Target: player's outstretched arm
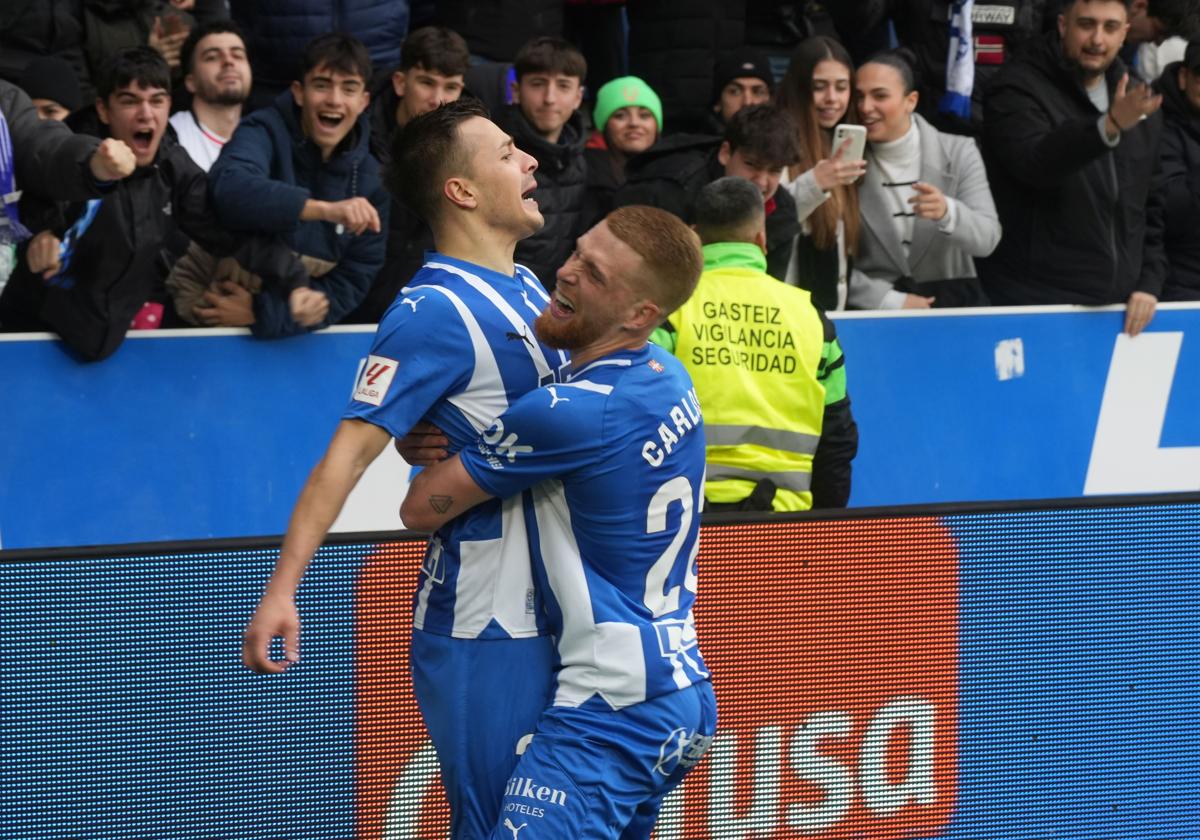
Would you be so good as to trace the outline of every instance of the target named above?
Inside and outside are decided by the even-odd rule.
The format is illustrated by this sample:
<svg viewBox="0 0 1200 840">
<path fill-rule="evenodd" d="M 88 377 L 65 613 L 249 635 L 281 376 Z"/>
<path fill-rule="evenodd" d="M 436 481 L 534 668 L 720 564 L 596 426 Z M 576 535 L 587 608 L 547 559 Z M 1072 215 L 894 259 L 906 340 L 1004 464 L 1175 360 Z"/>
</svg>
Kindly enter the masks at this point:
<svg viewBox="0 0 1200 840">
<path fill-rule="evenodd" d="M 400 514 L 406 526 L 415 530 L 432 531 L 472 507 L 490 498 L 490 494 L 480 488 L 464 467 L 460 455 L 456 456 L 429 466 L 416 476 L 401 507 Z"/>
<path fill-rule="evenodd" d="M 242 653 L 243 665 L 259 673 L 280 673 L 290 664 L 299 660 L 299 616 L 295 604 L 295 593 L 308 565 L 362 474 L 390 440 L 390 434 L 382 428 L 361 420 L 342 420 L 324 456 L 310 474 L 293 511 L 278 562 L 256 610 L 244 632 Z M 272 660 L 269 653 L 270 644 L 277 636 L 284 640 L 285 661 Z"/>
</svg>

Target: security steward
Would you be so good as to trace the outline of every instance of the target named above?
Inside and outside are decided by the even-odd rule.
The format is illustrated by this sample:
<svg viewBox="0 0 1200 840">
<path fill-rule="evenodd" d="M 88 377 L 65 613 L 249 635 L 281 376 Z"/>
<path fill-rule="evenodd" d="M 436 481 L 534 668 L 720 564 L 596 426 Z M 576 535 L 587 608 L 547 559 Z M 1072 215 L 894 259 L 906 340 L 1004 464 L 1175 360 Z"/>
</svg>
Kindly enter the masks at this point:
<svg viewBox="0 0 1200 840">
<path fill-rule="evenodd" d="M 694 207 L 695 228 L 703 244 L 704 270 L 695 293 L 651 339 L 672 351 L 689 370 L 704 414 L 707 443 L 706 509 L 710 510 L 785 511 L 846 506 L 850 494 L 851 462 L 857 452 L 858 434 L 847 393 L 844 360 L 833 325 L 812 304 L 809 292 L 780 282 L 766 273 L 764 207 L 758 188 L 745 179 L 724 176 L 702 188 Z"/>
</svg>

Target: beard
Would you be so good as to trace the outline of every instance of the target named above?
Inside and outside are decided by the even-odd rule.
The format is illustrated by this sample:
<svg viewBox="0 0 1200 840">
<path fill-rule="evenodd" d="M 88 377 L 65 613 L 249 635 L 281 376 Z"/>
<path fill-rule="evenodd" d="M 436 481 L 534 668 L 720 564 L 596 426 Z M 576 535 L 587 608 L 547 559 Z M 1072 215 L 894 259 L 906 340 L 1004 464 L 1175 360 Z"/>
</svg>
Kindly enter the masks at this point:
<svg viewBox="0 0 1200 840">
<path fill-rule="evenodd" d="M 556 321 L 547 309 L 539 315 L 534 324 L 535 333 L 539 340 L 552 348 L 571 351 L 588 346 L 601 337 L 603 330 L 599 324 L 589 322 L 589 320 L 578 315 L 565 322 Z"/>
<path fill-rule="evenodd" d="M 232 106 L 244 104 L 249 94 L 248 85 L 239 84 L 235 87 L 224 87 L 214 84 L 198 83 L 195 98 L 207 103 L 218 106 Z"/>
</svg>

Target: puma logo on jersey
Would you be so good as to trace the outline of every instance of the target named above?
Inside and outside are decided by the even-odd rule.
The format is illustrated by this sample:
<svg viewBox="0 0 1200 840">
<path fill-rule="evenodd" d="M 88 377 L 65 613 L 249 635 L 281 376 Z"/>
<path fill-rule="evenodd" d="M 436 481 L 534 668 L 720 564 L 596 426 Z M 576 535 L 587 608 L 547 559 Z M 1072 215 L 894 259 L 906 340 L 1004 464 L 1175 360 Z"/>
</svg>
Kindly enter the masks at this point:
<svg viewBox="0 0 1200 840">
<path fill-rule="evenodd" d="M 401 303 L 409 305 L 415 314 L 419 302 L 423 301 L 425 296 L 421 296 L 414 299 L 412 298 L 406 297 L 401 300 Z"/>
<path fill-rule="evenodd" d="M 507 331 L 506 334 L 506 339 L 510 340 L 519 340 L 523 341 L 532 348 L 533 344 L 527 333 L 526 329 L 522 327 L 521 332 Z"/>
<path fill-rule="evenodd" d="M 558 396 L 555 387 L 552 386 L 547 388 L 547 389 L 553 399 L 550 405 L 551 410 L 560 402 L 566 402 L 570 401 L 569 398 L 563 398 Z"/>
<path fill-rule="evenodd" d="M 505 827 L 512 832 L 513 840 L 517 840 L 519 832 L 527 826 L 527 823 L 523 823 L 519 826 L 514 826 L 510 819 L 505 818 L 504 823 Z"/>
</svg>

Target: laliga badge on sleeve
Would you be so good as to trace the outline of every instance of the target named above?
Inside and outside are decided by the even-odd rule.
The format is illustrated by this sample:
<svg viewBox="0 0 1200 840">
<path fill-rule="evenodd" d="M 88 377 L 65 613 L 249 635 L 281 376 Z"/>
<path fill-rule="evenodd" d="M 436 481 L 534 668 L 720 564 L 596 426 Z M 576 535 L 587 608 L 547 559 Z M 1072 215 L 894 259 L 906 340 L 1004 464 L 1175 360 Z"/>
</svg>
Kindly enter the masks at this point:
<svg viewBox="0 0 1200 840">
<path fill-rule="evenodd" d="M 378 406 L 382 404 L 395 374 L 398 364 L 396 360 L 370 354 L 363 368 L 353 395 L 354 400 Z"/>
</svg>

